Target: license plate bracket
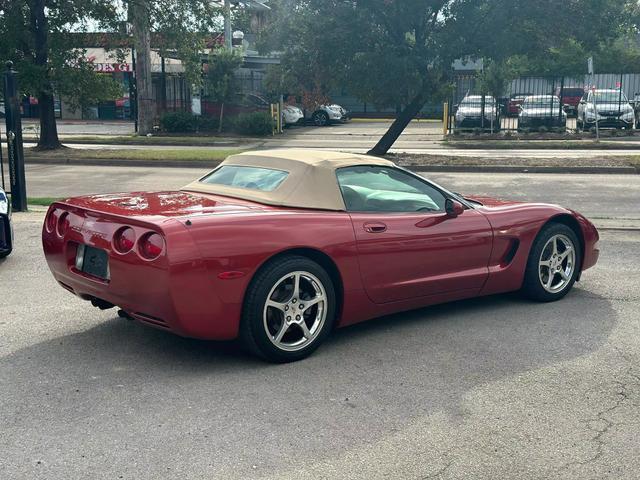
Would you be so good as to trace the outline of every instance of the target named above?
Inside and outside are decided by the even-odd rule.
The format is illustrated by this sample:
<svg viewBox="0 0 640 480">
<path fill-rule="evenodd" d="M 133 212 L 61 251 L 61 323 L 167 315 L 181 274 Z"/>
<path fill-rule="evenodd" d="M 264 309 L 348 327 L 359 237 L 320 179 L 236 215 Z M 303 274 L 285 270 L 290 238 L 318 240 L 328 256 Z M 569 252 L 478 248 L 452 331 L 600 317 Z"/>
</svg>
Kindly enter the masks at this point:
<svg viewBox="0 0 640 480">
<path fill-rule="evenodd" d="M 107 251 L 87 245 L 79 245 L 76 257 L 76 267 L 82 272 L 95 277 L 105 280 L 109 280 L 109 274 L 108 255 Z"/>
</svg>

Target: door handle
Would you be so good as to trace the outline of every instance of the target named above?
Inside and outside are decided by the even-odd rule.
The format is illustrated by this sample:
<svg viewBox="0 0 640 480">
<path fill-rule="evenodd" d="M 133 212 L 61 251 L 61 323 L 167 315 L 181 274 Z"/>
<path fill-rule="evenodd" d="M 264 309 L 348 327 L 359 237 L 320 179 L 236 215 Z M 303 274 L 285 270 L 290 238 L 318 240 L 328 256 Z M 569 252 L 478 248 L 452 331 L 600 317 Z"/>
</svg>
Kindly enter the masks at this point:
<svg viewBox="0 0 640 480">
<path fill-rule="evenodd" d="M 371 223 L 366 223 L 362 226 L 366 232 L 373 233 L 380 233 L 384 232 L 388 229 L 387 228 L 386 224 L 379 222 L 369 222 Z"/>
</svg>

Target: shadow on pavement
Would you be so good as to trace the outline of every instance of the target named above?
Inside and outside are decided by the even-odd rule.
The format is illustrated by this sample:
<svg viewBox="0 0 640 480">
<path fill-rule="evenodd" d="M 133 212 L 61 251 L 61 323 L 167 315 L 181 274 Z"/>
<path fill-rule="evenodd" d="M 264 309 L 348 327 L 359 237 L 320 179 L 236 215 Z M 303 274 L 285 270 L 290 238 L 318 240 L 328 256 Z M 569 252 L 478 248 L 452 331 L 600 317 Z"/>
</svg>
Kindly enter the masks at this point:
<svg viewBox="0 0 640 480">
<path fill-rule="evenodd" d="M 294 364 L 268 365 L 243 354 L 236 344 L 188 340 L 129 321 L 114 318 L 97 327 L 25 348 L 0 359 L 0 384 L 4 386 L 0 398 L 0 424 L 4 425 L 3 443 L 17 441 L 25 445 L 27 458 L 42 458 L 50 467 L 49 474 L 61 473 L 63 462 L 93 452 L 94 467 L 146 462 L 184 466 L 191 460 L 181 452 L 198 452 L 197 458 L 213 457 L 243 465 L 254 460 L 276 470 L 296 458 L 282 459 L 282 448 L 295 440 L 296 448 L 314 452 L 315 458 L 372 440 L 402 426 L 414 417 L 442 410 L 457 414 L 466 392 L 482 384 L 590 354 L 604 343 L 618 319 L 608 300 L 577 289 L 559 303 L 534 304 L 513 295 L 490 297 L 438 306 L 386 317 L 337 331 L 311 358 Z M 153 434 L 153 450 L 139 443 L 141 439 Z M 9 464 L 19 459 L 7 456 Z"/>
</svg>

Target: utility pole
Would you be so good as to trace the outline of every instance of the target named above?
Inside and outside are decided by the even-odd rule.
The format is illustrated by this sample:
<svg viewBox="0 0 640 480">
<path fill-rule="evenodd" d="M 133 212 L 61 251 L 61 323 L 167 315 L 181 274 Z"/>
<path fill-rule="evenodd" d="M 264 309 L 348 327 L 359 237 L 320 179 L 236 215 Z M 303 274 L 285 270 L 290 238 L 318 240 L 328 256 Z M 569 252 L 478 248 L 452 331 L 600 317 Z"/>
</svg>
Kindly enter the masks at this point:
<svg viewBox="0 0 640 480">
<path fill-rule="evenodd" d="M 231 4 L 230 0 L 224 0 L 224 34 L 225 46 L 230 50 L 232 49 L 231 16 Z"/>
<path fill-rule="evenodd" d="M 15 211 L 27 211 L 26 185 L 24 159 L 20 108 L 18 100 L 16 73 L 13 69 L 13 62 L 9 61 L 5 64 L 7 69 L 4 76 L 5 115 L 8 156 L 12 209 Z"/>
</svg>

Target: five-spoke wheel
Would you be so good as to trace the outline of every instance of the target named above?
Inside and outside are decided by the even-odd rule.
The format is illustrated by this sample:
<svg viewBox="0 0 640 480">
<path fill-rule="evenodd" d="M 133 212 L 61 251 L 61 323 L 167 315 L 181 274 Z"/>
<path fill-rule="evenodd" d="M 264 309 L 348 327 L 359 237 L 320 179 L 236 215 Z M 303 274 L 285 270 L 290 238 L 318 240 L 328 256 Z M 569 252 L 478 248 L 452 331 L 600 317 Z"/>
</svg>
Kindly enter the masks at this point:
<svg viewBox="0 0 640 480">
<path fill-rule="evenodd" d="M 330 331 L 335 315 L 335 294 L 333 284 L 329 275 L 320 265 L 305 257 L 291 255 L 274 259 L 263 267 L 256 275 L 249 288 L 244 304 L 240 335 L 244 343 L 251 351 L 271 361 L 284 362 L 297 360 L 305 357 L 315 350 Z"/>
<path fill-rule="evenodd" d="M 523 292 L 531 298 L 540 301 L 553 301 L 562 298 L 572 287 L 576 279 L 579 269 L 581 256 L 580 245 L 575 232 L 566 225 L 558 223 L 551 223 L 544 227 L 536 238 L 531 248 L 524 279 Z"/>
</svg>

